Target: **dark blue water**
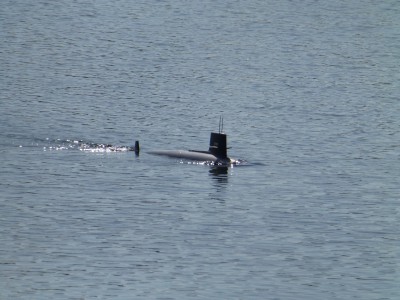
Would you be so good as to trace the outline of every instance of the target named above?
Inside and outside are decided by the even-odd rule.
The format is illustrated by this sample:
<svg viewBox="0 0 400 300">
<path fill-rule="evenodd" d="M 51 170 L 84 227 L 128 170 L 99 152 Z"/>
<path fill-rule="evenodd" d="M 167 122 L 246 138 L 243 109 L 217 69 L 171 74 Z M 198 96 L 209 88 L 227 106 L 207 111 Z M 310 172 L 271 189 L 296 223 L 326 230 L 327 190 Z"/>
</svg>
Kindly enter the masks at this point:
<svg viewBox="0 0 400 300">
<path fill-rule="evenodd" d="M 49 1 L 5 0 L 0 10 L 0 299 L 400 299 L 399 185 L 400 171 L 400 51 L 400 3 L 396 1 L 102 1 Z M 150 155 L 145 152 L 156 149 L 207 149 L 210 131 L 217 130 L 220 115 L 224 116 L 231 157 L 247 160 L 246 165 L 223 169 Z M 140 139 L 143 152 L 137 157 L 130 151 L 109 151 L 100 145 L 131 146 Z"/>
</svg>

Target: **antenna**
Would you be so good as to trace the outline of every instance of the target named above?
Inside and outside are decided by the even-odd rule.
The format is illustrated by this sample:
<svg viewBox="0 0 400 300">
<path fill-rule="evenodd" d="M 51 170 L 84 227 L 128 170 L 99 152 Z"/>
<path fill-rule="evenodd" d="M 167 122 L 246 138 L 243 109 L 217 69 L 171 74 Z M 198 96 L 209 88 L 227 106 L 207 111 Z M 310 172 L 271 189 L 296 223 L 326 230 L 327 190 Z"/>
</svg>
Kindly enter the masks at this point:
<svg viewBox="0 0 400 300">
<path fill-rule="evenodd" d="M 219 127 L 219 133 L 220 135 L 223 131 L 223 118 L 224 117 L 220 116 Z"/>
</svg>

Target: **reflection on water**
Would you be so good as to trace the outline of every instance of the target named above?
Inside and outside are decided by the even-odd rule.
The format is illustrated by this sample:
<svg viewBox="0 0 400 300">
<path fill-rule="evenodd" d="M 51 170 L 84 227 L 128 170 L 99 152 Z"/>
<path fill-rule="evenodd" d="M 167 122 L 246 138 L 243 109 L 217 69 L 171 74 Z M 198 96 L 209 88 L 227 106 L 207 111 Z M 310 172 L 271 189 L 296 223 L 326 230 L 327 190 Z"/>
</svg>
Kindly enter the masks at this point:
<svg viewBox="0 0 400 300">
<path fill-rule="evenodd" d="M 228 173 L 228 167 L 226 166 L 213 166 L 212 168 L 211 166 L 209 173 L 216 176 L 225 175 L 229 174 Z M 224 176 L 222 177 L 226 177 L 228 176 Z"/>
<path fill-rule="evenodd" d="M 218 185 L 226 184 L 228 181 L 228 171 L 229 167 L 225 166 L 212 166 L 209 171 L 209 173 L 215 181 L 216 183 L 217 181 Z"/>
</svg>

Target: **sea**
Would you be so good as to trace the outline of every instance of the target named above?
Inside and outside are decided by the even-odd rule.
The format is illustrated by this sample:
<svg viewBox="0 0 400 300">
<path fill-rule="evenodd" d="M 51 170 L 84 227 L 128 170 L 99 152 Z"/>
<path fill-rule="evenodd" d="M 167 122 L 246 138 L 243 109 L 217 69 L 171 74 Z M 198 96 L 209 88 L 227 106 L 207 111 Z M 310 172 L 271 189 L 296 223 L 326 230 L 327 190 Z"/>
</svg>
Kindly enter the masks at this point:
<svg viewBox="0 0 400 300">
<path fill-rule="evenodd" d="M 2 0 L 0 16 L 0 299 L 233 299 L 310 300 L 330 299 L 400 300 L 400 2 L 396 0 L 280 0 L 133 0 Z M 229 157 L 240 159 L 240 164 L 226 167 L 151 155 L 152 150 L 194 149 L 208 150 L 210 133 L 221 130 L 228 135 Z M 138 156 L 131 150 L 137 139 L 142 149 Z"/>
</svg>

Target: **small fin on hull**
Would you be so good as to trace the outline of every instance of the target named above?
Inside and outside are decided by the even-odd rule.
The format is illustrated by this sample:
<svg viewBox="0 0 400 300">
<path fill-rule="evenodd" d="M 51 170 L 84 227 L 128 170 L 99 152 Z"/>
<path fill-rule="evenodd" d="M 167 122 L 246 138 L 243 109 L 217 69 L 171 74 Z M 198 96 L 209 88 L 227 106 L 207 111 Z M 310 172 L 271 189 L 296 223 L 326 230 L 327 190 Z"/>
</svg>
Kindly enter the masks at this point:
<svg viewBox="0 0 400 300">
<path fill-rule="evenodd" d="M 135 142 L 134 151 L 136 155 L 139 155 L 140 151 L 140 147 L 139 142 L 137 139 Z"/>
</svg>

